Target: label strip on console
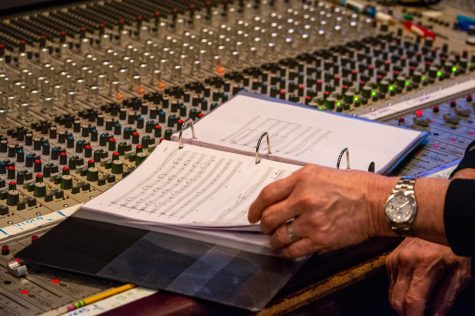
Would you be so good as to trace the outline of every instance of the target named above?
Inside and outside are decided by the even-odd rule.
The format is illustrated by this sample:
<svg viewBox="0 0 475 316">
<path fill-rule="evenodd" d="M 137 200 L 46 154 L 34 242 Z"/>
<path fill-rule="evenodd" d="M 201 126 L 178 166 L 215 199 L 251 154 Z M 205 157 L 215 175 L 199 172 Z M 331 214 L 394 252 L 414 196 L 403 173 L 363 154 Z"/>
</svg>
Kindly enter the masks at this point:
<svg viewBox="0 0 475 316">
<path fill-rule="evenodd" d="M 471 79 L 471 80 L 437 91 L 415 98 L 392 105 L 388 106 L 382 108 L 369 113 L 364 114 L 360 116 L 371 120 L 379 120 L 387 118 L 395 115 L 399 113 L 405 112 L 431 103 L 435 103 L 443 100 L 451 96 L 456 96 L 462 94 L 471 90 L 475 88 L 475 79 Z"/>
</svg>

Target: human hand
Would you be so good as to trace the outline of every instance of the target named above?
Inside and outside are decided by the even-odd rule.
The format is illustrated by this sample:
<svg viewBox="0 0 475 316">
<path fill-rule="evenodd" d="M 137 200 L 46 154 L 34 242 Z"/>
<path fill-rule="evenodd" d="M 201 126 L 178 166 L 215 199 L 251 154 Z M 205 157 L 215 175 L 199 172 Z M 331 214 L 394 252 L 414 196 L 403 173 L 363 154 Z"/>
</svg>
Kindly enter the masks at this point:
<svg viewBox="0 0 475 316">
<path fill-rule="evenodd" d="M 389 291 L 389 301 L 394 310 L 400 315 L 424 315 L 425 308 L 429 306 L 433 315 L 445 315 L 449 311 L 457 296 L 469 283 L 471 279 L 471 258 L 456 256 L 449 247 L 415 238 L 407 238 L 386 258 L 386 264 L 390 280 Z"/>
<path fill-rule="evenodd" d="M 249 222 L 254 223 L 260 221 L 260 225 L 263 232 L 271 235 L 271 245 L 276 248 L 281 249 L 284 256 L 291 257 L 301 257 L 314 252 L 327 252 L 360 243 L 376 235 L 380 225 L 388 227 L 382 210 L 386 198 L 397 180 L 365 172 L 346 170 L 339 170 L 313 165 L 306 165 L 285 179 L 281 179 L 265 187 L 251 206 L 248 214 Z M 299 238 L 292 238 L 293 234 Z"/>
</svg>

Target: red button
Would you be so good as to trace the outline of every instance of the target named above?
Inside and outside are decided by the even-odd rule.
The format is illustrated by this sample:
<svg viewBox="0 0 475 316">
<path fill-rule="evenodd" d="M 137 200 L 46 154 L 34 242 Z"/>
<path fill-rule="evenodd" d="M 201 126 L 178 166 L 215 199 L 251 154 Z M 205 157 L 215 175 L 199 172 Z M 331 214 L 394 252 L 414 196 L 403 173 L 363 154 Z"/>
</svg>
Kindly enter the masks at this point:
<svg viewBox="0 0 475 316">
<path fill-rule="evenodd" d="M 10 253 L 10 249 L 8 245 L 3 245 L 2 248 L 1 252 L 3 256 L 4 255 L 8 255 Z"/>
</svg>

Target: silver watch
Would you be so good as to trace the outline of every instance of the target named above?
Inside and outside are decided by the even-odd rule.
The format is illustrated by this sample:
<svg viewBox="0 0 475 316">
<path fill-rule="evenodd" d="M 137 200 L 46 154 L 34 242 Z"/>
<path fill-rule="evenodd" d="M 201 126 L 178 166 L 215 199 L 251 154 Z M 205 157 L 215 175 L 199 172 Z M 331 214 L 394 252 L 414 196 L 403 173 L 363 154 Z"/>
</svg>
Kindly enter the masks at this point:
<svg viewBox="0 0 475 316">
<path fill-rule="evenodd" d="M 402 177 L 397 183 L 388 197 L 385 206 L 386 217 L 391 229 L 399 235 L 410 236 L 412 235 L 412 225 L 417 213 L 417 206 L 414 189 L 415 183 L 415 179 Z"/>
</svg>

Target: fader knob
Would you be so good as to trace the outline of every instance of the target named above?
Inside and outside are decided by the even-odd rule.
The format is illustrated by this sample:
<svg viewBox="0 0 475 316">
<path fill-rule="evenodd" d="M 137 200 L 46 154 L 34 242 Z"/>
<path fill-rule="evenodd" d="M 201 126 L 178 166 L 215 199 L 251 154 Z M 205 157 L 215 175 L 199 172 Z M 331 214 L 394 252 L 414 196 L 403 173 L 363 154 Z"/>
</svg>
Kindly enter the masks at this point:
<svg viewBox="0 0 475 316">
<path fill-rule="evenodd" d="M 84 157 L 88 158 L 92 157 L 92 147 L 89 145 L 85 145 L 84 148 Z"/>
<path fill-rule="evenodd" d="M 16 173 L 15 167 L 13 166 L 8 166 L 7 171 L 7 178 L 11 180 L 14 179 L 15 179 Z"/>
<path fill-rule="evenodd" d="M 451 112 L 444 114 L 444 120 L 448 123 L 452 124 L 456 124 L 460 121 L 460 117 L 455 113 Z"/>
<path fill-rule="evenodd" d="M 91 182 L 94 182 L 98 180 L 99 173 L 97 168 L 95 167 L 89 167 L 87 170 L 87 180 Z"/>
<path fill-rule="evenodd" d="M 76 143 L 76 153 L 81 153 L 83 152 L 85 143 L 84 140 L 78 140 Z"/>
<path fill-rule="evenodd" d="M 60 185 L 61 189 L 65 190 L 69 190 L 72 188 L 73 180 L 72 176 L 70 175 L 62 175 Z"/>
<path fill-rule="evenodd" d="M 24 162 L 25 158 L 24 150 L 21 148 L 17 148 L 16 153 L 16 161 L 19 162 Z"/>
<path fill-rule="evenodd" d="M 11 144 L 9 145 L 8 146 L 8 157 L 15 157 L 16 155 L 16 145 Z"/>
<path fill-rule="evenodd" d="M 7 140 L 4 139 L 0 141 L 0 152 L 2 153 L 6 153 L 8 149 L 8 144 Z"/>
<path fill-rule="evenodd" d="M 46 194 L 46 184 L 43 182 L 36 182 L 34 186 L 34 196 L 37 197 L 44 197 Z"/>
<path fill-rule="evenodd" d="M 101 149 L 99 149 L 94 151 L 93 158 L 95 162 L 100 162 L 102 161 L 103 153 L 104 151 Z"/>
<path fill-rule="evenodd" d="M 53 160 L 57 160 L 59 158 L 60 152 L 61 152 L 60 147 L 53 147 L 51 151 L 51 159 Z"/>
<path fill-rule="evenodd" d="M 467 105 L 463 105 L 461 104 L 455 107 L 455 112 L 460 116 L 465 117 L 469 117 L 471 113 L 471 109 Z"/>
<path fill-rule="evenodd" d="M 154 136 L 155 138 L 159 138 L 162 137 L 162 129 L 160 125 L 158 124 L 157 124 L 153 127 L 154 131 Z"/>
<path fill-rule="evenodd" d="M 430 125 L 430 118 L 424 114 L 422 110 L 418 110 L 415 115 L 414 122 L 418 125 L 424 127 L 426 127 Z"/>
<path fill-rule="evenodd" d="M 18 204 L 19 200 L 20 194 L 18 190 L 8 190 L 7 195 L 7 200 L 6 204 L 10 206 L 14 206 Z"/>
<path fill-rule="evenodd" d="M 0 216 L 8 215 L 9 214 L 9 210 L 8 206 L 4 205 L 0 205 Z M 4 245 L 3 247 L 2 245 L 2 255 L 7 255 L 9 254 L 9 250 L 8 246 Z"/>
<path fill-rule="evenodd" d="M 122 174 L 123 172 L 123 164 L 122 160 L 115 160 L 113 161 L 112 162 L 112 170 L 111 170 L 113 174 Z"/>
<path fill-rule="evenodd" d="M 42 161 L 40 159 L 36 159 L 34 162 L 34 172 L 41 172 L 42 170 Z"/>
<path fill-rule="evenodd" d="M 167 140 L 171 140 L 172 134 L 173 134 L 173 130 L 169 128 L 165 130 L 164 135 L 164 139 Z"/>
</svg>

